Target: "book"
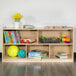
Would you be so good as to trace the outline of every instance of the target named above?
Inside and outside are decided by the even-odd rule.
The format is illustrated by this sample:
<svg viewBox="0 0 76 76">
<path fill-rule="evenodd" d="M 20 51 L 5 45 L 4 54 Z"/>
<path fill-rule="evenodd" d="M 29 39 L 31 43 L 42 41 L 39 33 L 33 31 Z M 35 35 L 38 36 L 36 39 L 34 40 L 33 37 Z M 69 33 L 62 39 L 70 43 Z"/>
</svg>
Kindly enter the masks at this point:
<svg viewBox="0 0 76 76">
<path fill-rule="evenodd" d="M 20 43 L 20 39 L 19 36 L 18 31 L 4 31 L 4 37 L 5 43 L 8 43 L 6 44 L 11 43 Z"/>
<path fill-rule="evenodd" d="M 8 35 L 10 43 L 12 43 L 9 31 L 8 34 Z"/>
<path fill-rule="evenodd" d="M 36 52 L 30 51 L 28 55 L 28 58 L 34 58 L 41 59 L 42 58 L 41 53 L 42 52 Z"/>
<path fill-rule="evenodd" d="M 5 31 L 7 42 L 9 43 L 7 36 L 7 32 Z"/>
<path fill-rule="evenodd" d="M 16 36 L 15 38 L 15 33 L 14 32 L 16 31 L 13 31 L 13 35 L 14 37 L 15 43 L 17 43 Z"/>
<path fill-rule="evenodd" d="M 11 31 L 12 36 L 14 44 L 17 43 L 15 38 L 14 31 Z"/>
<path fill-rule="evenodd" d="M 58 55 L 67 55 L 67 53 L 65 52 L 58 52 Z"/>
<path fill-rule="evenodd" d="M 41 59 L 41 57 L 29 56 L 27 57 L 29 58 L 40 59 Z"/>
<path fill-rule="evenodd" d="M 36 56 L 41 56 L 41 52 L 29 52 L 28 56 L 29 55 Z"/>
<path fill-rule="evenodd" d="M 11 31 L 9 31 L 10 39 L 11 39 L 11 43 L 14 43 L 13 40 L 12 36 Z"/>
<path fill-rule="evenodd" d="M 57 58 L 63 59 L 67 59 L 69 57 L 66 55 L 64 56 L 56 55 Z"/>
<path fill-rule="evenodd" d="M 14 31 L 15 38 L 17 43 L 18 43 L 17 34 L 16 36 L 16 31 Z"/>
<path fill-rule="evenodd" d="M 16 31 L 16 34 L 17 38 L 19 44 L 20 42 L 20 38 L 19 33 L 20 32 Z"/>
<path fill-rule="evenodd" d="M 5 43 L 8 44 L 6 33 L 6 31 L 4 31 L 4 33 Z"/>
<path fill-rule="evenodd" d="M 47 53 L 43 53 L 45 54 L 42 54 L 42 58 L 47 58 L 47 56 L 48 58 Z"/>
<path fill-rule="evenodd" d="M 8 43 L 10 43 L 10 40 L 8 35 L 8 31 L 6 31 L 6 34 Z"/>
</svg>

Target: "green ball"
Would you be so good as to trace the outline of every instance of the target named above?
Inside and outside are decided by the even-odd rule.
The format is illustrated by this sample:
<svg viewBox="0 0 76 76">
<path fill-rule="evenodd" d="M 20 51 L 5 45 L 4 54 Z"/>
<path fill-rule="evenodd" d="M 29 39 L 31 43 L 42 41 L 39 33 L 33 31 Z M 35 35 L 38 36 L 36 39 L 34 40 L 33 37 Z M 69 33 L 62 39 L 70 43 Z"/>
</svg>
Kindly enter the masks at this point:
<svg viewBox="0 0 76 76">
<path fill-rule="evenodd" d="M 16 57 L 18 54 L 19 49 L 18 46 L 9 46 L 7 50 L 7 54 L 11 57 Z"/>
</svg>

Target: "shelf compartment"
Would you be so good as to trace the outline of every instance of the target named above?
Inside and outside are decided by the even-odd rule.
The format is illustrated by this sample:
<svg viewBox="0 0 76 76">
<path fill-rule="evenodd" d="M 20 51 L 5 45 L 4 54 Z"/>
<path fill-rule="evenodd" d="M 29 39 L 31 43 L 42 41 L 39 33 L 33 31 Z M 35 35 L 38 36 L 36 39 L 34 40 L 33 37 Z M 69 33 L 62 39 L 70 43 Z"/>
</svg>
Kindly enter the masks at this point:
<svg viewBox="0 0 76 76">
<path fill-rule="evenodd" d="M 67 56 L 69 57 L 65 59 L 73 59 L 72 51 L 73 53 L 72 46 L 71 45 L 65 46 L 67 45 L 64 46 L 60 45 L 52 46 L 51 44 L 49 52 L 50 54 L 50 58 L 53 59 L 58 59 L 60 58 L 56 58 L 57 53 L 60 52 L 64 52 L 68 54 Z M 64 59 L 64 58 L 63 57 L 63 59 Z"/>
<path fill-rule="evenodd" d="M 70 37 L 71 41 L 72 44 L 73 40 L 72 42 L 73 37 L 72 39 L 73 36 L 71 36 L 73 32 L 71 31 L 73 30 L 69 31 L 65 30 L 64 32 L 64 30 L 58 31 L 53 31 L 47 30 L 49 31 L 45 30 L 40 30 L 39 33 L 39 43 L 41 43 L 41 36 L 43 36 L 45 38 L 52 38 L 56 37 L 60 39 L 61 41 L 62 35 L 62 34 L 66 34 L 67 37 Z"/>
<path fill-rule="evenodd" d="M 18 57 L 12 57 L 8 56 L 7 51 L 7 50 L 10 45 L 6 46 L 4 46 L 3 55 L 3 59 L 7 59 L 5 58 L 12 59 L 18 59 L 20 57 L 16 56 Z M 21 45 L 19 46 L 18 44 L 19 49 L 24 49 L 26 51 L 26 55 L 25 58 L 20 58 L 23 59 L 27 58 L 27 46 L 23 45 Z"/>
<path fill-rule="evenodd" d="M 26 39 L 35 39 L 35 42 L 32 43 L 37 43 L 37 31 L 33 30 L 32 31 L 30 30 L 22 30 L 24 31 L 19 31 L 20 33 L 20 38 L 21 40 Z"/>
<path fill-rule="evenodd" d="M 47 45 L 31 45 L 27 46 L 27 49 L 28 53 L 33 50 L 37 50 L 47 52 L 47 58 L 45 59 L 49 58 L 49 46 Z"/>
</svg>

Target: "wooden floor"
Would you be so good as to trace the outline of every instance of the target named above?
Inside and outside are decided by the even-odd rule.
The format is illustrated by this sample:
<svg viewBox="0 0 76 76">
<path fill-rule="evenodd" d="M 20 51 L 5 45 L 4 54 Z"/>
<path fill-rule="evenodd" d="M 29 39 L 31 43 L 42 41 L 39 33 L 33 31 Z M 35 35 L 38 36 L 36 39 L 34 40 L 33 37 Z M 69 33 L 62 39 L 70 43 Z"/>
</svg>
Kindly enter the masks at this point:
<svg viewBox="0 0 76 76">
<path fill-rule="evenodd" d="M 76 76 L 76 63 L 3 63 L 2 65 L 0 61 L 0 76 Z"/>
</svg>

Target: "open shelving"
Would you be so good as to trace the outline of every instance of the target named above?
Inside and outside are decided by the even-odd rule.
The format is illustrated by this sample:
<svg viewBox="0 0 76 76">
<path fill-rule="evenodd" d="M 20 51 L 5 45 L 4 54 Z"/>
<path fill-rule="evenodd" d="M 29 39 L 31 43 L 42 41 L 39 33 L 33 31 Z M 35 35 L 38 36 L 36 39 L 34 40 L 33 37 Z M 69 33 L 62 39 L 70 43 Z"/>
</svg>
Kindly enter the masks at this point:
<svg viewBox="0 0 76 76">
<path fill-rule="evenodd" d="M 2 58 L 2 62 L 73 62 L 74 60 L 74 53 L 73 55 L 74 51 L 74 40 L 73 42 L 74 35 L 73 30 L 74 32 L 73 28 L 69 28 L 55 29 L 25 29 L 17 28 L 19 29 L 11 28 L 3 28 L 3 31 L 18 31 L 20 36 L 20 39 L 29 38 L 34 38 L 36 41 L 33 43 L 25 44 L 27 43 L 19 43 L 13 44 L 15 43 L 10 43 L 6 44 L 4 41 L 4 34 L 3 37 L 3 49 Z M 66 34 L 69 38 L 70 36 L 71 42 L 72 43 L 60 43 L 62 42 L 58 43 L 41 43 L 41 39 L 40 41 L 41 35 L 42 35 L 47 38 L 56 37 L 61 38 L 62 34 Z M 25 58 L 13 57 L 13 58 L 8 56 L 7 53 L 7 48 L 11 45 L 15 45 L 19 47 L 20 49 L 24 49 L 26 52 L 26 56 Z M 43 50 L 48 52 L 48 57 L 43 59 L 29 59 L 28 56 L 28 52 L 32 50 L 35 50 L 33 49 Z M 58 52 L 64 52 L 68 53 L 68 58 L 66 59 L 59 59 L 55 57 L 57 53 Z"/>
</svg>

